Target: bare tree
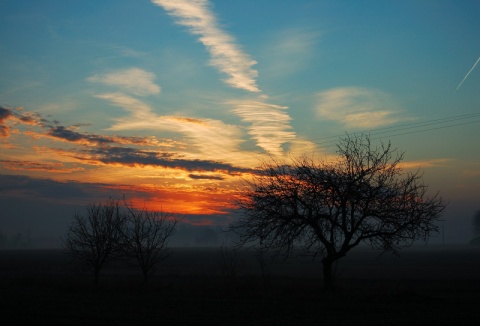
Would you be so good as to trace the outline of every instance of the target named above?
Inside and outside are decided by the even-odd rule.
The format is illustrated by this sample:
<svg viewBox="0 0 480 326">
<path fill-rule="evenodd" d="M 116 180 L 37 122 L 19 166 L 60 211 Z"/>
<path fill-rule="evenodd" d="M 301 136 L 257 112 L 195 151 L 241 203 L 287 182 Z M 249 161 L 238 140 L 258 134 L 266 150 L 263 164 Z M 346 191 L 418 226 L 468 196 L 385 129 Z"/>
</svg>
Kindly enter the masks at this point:
<svg viewBox="0 0 480 326">
<path fill-rule="evenodd" d="M 141 210 L 134 209 L 126 204 L 129 213 L 124 230 L 125 244 L 124 251 L 126 256 L 134 259 L 142 271 L 144 282 L 147 282 L 150 274 L 153 273 L 157 265 L 169 256 L 169 251 L 168 242 L 171 236 L 175 233 L 177 224 L 179 220 L 172 214 L 155 211 L 149 211 L 145 208 Z"/>
<path fill-rule="evenodd" d="M 124 223 L 124 218 L 120 211 L 118 200 L 110 199 L 104 203 L 93 203 L 88 205 L 86 216 L 75 214 L 72 223 L 67 232 L 67 236 L 63 241 L 63 245 L 69 255 L 78 260 L 83 264 L 92 269 L 94 276 L 95 285 L 98 283 L 100 272 L 106 263 L 107 263 L 122 257 L 123 239 L 121 230 Z"/>
<path fill-rule="evenodd" d="M 374 146 L 368 135 L 364 134 L 342 138 L 338 145 L 338 160 L 331 162 L 317 162 L 305 156 L 294 160 L 293 164 L 287 165 L 274 160 L 264 164 L 260 174 L 247 183 L 249 188 L 237 204 L 242 216 L 230 227 L 239 234 L 242 244 L 259 240 L 263 245 L 289 255 L 294 248 L 299 246 L 303 253 L 321 256 L 323 267 L 324 287 L 330 290 L 333 286 L 332 264 L 347 254 L 351 249 L 364 242 L 374 248 L 396 253 L 401 247 L 408 246 L 418 239 L 427 240 L 431 232 L 438 232 L 437 222 L 446 204 L 438 194 L 431 196 L 427 195 L 427 187 L 422 181 L 422 175 L 419 171 L 412 173 L 403 171 L 400 164 L 404 155 L 389 144 L 380 143 Z"/>
</svg>

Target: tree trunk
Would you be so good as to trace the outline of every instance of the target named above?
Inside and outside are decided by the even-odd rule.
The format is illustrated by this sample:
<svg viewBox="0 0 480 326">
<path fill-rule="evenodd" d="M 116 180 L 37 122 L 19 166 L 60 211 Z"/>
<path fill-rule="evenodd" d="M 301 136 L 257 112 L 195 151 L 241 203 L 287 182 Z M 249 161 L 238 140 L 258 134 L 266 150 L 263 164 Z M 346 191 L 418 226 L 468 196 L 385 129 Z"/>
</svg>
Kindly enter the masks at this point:
<svg viewBox="0 0 480 326">
<path fill-rule="evenodd" d="M 332 267 L 334 260 L 328 257 L 327 257 L 323 259 L 322 258 L 323 270 L 324 286 L 324 290 L 333 290 L 334 276 L 332 272 Z"/>
</svg>

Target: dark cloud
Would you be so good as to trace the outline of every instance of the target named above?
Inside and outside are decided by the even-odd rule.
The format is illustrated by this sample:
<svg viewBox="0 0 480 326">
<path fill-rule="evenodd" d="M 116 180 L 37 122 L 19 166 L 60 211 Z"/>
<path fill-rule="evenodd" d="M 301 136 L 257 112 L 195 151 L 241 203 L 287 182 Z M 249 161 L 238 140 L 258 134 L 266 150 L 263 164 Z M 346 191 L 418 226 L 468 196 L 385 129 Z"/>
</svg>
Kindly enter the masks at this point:
<svg viewBox="0 0 480 326">
<path fill-rule="evenodd" d="M 78 132 L 70 128 L 74 127 L 83 126 L 83 124 L 77 124 L 70 127 L 59 125 L 52 127 L 48 130 L 47 135 L 49 136 L 63 141 L 79 143 L 87 143 L 91 145 L 101 145 L 122 144 L 145 145 L 158 145 L 159 143 L 155 137 L 137 137 L 133 136 L 129 137 L 121 136 L 111 136 L 91 134 Z"/>
<path fill-rule="evenodd" d="M 42 119 L 38 113 L 23 113 L 21 114 L 16 114 L 16 117 L 20 123 L 32 125 L 39 125 L 44 126 L 45 123 L 48 123 L 48 121 L 44 119 Z"/>
<path fill-rule="evenodd" d="M 13 116 L 13 113 L 8 109 L 0 106 L 0 123 L 2 123 L 8 119 Z"/>
<path fill-rule="evenodd" d="M 43 171 L 57 173 L 69 173 L 75 171 L 81 170 L 81 168 L 71 168 L 65 167 L 63 163 L 59 162 L 55 163 L 44 163 L 22 160 L 0 160 L 0 163 L 6 168 L 12 170 L 18 170 L 39 171 Z"/>
<path fill-rule="evenodd" d="M 103 163 L 110 164 L 121 164 L 130 166 L 139 165 L 148 165 L 184 169 L 188 171 L 224 171 L 230 173 L 250 172 L 252 170 L 233 166 L 230 164 L 207 160 L 191 160 L 176 158 L 174 154 L 170 153 L 135 149 L 134 148 L 116 147 L 103 147 L 88 151 L 94 158 Z"/>
<path fill-rule="evenodd" d="M 50 122 L 42 118 L 38 113 L 24 112 L 15 112 L 8 108 L 2 107 L 0 105 L 0 123 L 4 123 L 7 119 L 12 119 L 21 124 L 36 125 L 44 126 Z M 16 111 L 21 111 L 22 109 L 20 108 Z"/>
<path fill-rule="evenodd" d="M 192 179 L 198 179 L 215 180 L 224 180 L 224 178 L 220 176 L 202 175 L 193 174 L 189 174 L 189 177 Z"/>
<path fill-rule="evenodd" d="M 63 126 L 57 126 L 50 128 L 47 134 L 52 137 L 60 139 L 65 141 L 72 142 L 86 142 L 98 144 L 106 144 L 114 142 L 110 138 L 96 135 L 90 135 L 77 132 L 69 129 Z"/>
<path fill-rule="evenodd" d="M 108 185 L 104 184 L 84 183 L 72 181 L 62 182 L 49 179 L 39 179 L 26 176 L 16 175 L 0 175 L 0 195 L 18 198 L 24 198 L 49 199 L 52 203 L 59 202 L 67 202 L 81 204 L 89 203 L 89 201 L 104 198 L 114 197 L 118 195 L 120 199 L 122 195 L 122 190 L 106 190 Z"/>
<path fill-rule="evenodd" d="M 7 121 L 7 120 L 13 116 L 12 112 L 8 109 L 0 106 L 0 124 L 2 124 Z M 10 133 L 10 126 L 0 125 L 0 137 L 9 137 Z"/>
</svg>

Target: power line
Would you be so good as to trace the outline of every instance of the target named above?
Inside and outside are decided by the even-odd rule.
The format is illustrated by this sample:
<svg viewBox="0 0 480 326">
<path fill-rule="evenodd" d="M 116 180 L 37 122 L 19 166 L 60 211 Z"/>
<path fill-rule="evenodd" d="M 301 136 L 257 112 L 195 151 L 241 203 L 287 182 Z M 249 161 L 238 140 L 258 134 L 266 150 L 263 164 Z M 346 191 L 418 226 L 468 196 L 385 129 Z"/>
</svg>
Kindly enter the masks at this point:
<svg viewBox="0 0 480 326">
<path fill-rule="evenodd" d="M 364 133 L 372 135 L 384 134 L 393 133 L 397 131 L 409 129 L 420 128 L 431 125 L 447 123 L 454 121 L 469 119 L 480 117 L 480 113 L 471 113 L 473 114 L 468 114 L 452 116 L 444 118 L 433 119 L 429 120 L 411 123 L 407 124 L 403 124 L 391 127 L 385 127 L 367 130 L 355 132 L 351 134 L 359 134 Z M 311 140 L 315 140 L 328 139 L 335 138 L 335 140 L 324 141 L 320 142 L 313 142 L 318 145 L 327 144 L 335 141 L 339 138 L 346 135 L 344 134 L 341 135 L 338 135 L 326 137 L 314 138 Z M 427 129 L 429 130 L 439 129 L 438 127 L 433 129 Z M 448 125 L 444 127 L 449 127 Z M 423 131 L 428 131 L 426 129 Z"/>
</svg>

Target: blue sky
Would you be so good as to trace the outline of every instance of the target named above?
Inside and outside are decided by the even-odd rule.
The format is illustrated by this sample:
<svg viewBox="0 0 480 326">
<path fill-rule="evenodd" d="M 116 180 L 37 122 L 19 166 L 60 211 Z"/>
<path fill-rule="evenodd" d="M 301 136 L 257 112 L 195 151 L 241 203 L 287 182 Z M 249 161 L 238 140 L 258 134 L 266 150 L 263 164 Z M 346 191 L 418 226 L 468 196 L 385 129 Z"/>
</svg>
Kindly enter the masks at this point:
<svg viewBox="0 0 480 326">
<path fill-rule="evenodd" d="M 360 131 L 370 131 L 375 139 L 380 138 L 405 151 L 405 167 L 424 169 L 425 181 L 452 203 L 446 215 L 453 242 L 469 237 L 469 220 L 480 207 L 480 159 L 479 142 L 480 67 L 474 67 L 480 55 L 480 44 L 478 40 L 480 1 L 271 1 L 267 0 L 181 1 L 154 0 L 78 1 L 5 0 L 0 3 L 0 149 L 1 201 L 12 209 L 14 201 L 37 200 L 46 214 L 56 199 L 79 207 L 94 199 L 126 192 L 136 202 L 147 201 L 154 206 L 187 214 L 195 224 L 221 224 L 228 220 L 231 197 L 242 174 L 248 174 L 267 155 L 286 158 L 304 153 L 323 156 L 334 155 L 337 136 Z M 20 176 L 25 184 L 48 183 L 51 192 L 16 187 Z M 73 183 L 97 195 L 64 191 Z M 2 216 L 0 229 L 15 232 L 8 219 Z M 24 228 L 32 222 L 23 212 Z"/>
</svg>

